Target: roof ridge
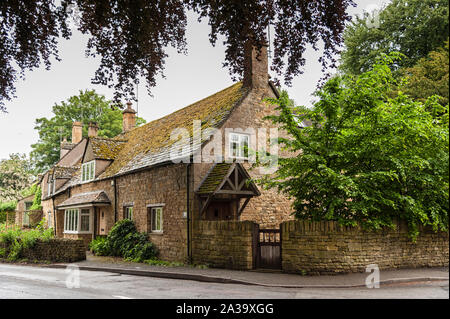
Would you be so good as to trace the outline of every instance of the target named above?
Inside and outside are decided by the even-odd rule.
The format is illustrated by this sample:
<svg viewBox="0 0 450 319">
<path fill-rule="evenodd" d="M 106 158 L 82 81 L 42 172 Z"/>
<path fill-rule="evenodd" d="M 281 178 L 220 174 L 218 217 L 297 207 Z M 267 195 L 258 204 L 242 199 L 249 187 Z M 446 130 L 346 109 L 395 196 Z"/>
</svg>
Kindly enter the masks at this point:
<svg viewBox="0 0 450 319">
<path fill-rule="evenodd" d="M 239 81 L 215 93 L 197 101 L 190 104 L 184 107 L 173 112 L 156 119 L 153 120 L 138 127 L 133 128 L 129 131 L 121 133 L 118 136 L 126 134 L 129 132 L 142 128 L 157 121 L 159 121 L 165 118 L 172 116 L 177 113 L 182 111 L 198 103 L 202 102 L 206 100 L 214 97 L 233 87 L 242 83 L 242 81 Z"/>
</svg>

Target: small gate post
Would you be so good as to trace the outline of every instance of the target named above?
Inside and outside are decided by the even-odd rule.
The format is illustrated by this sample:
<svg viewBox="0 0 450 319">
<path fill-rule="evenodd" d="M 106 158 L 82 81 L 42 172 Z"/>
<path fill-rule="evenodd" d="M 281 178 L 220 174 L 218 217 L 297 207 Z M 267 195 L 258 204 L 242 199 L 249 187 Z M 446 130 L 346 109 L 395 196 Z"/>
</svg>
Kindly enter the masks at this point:
<svg viewBox="0 0 450 319">
<path fill-rule="evenodd" d="M 255 223 L 254 223 L 252 239 L 252 252 L 253 266 L 252 264 L 253 269 L 254 269 L 258 268 L 259 262 L 259 246 L 258 248 L 259 240 L 259 225 Z"/>
</svg>

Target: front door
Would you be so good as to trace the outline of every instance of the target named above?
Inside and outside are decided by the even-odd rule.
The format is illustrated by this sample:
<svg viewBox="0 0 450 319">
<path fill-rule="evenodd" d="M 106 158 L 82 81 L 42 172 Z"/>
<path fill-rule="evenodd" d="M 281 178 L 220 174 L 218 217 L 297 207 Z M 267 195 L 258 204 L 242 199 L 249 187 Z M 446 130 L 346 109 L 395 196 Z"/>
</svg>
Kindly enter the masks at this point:
<svg viewBox="0 0 450 319">
<path fill-rule="evenodd" d="M 209 205 L 206 211 L 205 220 L 230 220 L 234 219 L 231 205 L 232 201 L 212 201 Z"/>
</svg>

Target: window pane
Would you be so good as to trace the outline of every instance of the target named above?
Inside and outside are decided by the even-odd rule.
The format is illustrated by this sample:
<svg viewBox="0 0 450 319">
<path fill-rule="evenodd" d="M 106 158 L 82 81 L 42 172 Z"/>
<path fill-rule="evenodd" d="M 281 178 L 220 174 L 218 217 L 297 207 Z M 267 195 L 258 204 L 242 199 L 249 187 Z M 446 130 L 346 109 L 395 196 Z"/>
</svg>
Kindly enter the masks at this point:
<svg viewBox="0 0 450 319">
<path fill-rule="evenodd" d="M 89 178 L 87 179 L 92 180 L 93 178 L 93 163 L 92 161 L 89 165 Z"/>
<path fill-rule="evenodd" d="M 80 231 L 89 231 L 90 229 L 90 215 L 88 214 L 82 214 L 81 217 L 81 224 Z"/>
<path fill-rule="evenodd" d="M 234 157 L 237 157 L 238 156 L 238 152 L 239 144 L 234 142 L 232 142 L 232 154 L 230 154 Z"/>
<path fill-rule="evenodd" d="M 151 212 L 151 231 L 156 230 L 156 209 L 153 208 Z"/>
<path fill-rule="evenodd" d="M 248 150 L 249 140 L 249 136 L 245 135 L 242 135 L 241 138 L 241 157 L 243 157 L 247 158 L 248 156 Z"/>
<path fill-rule="evenodd" d="M 162 210 L 160 207 L 158 210 L 158 230 L 162 230 Z"/>
<path fill-rule="evenodd" d="M 151 218 L 152 220 L 151 219 L 152 228 L 151 226 L 152 231 L 161 231 L 162 229 L 162 208 L 153 208 L 152 211 Z"/>
<path fill-rule="evenodd" d="M 78 230 L 78 224 L 79 212 L 80 211 L 76 210 L 74 212 L 75 217 L 74 228 L 73 230 L 76 231 Z"/>
</svg>

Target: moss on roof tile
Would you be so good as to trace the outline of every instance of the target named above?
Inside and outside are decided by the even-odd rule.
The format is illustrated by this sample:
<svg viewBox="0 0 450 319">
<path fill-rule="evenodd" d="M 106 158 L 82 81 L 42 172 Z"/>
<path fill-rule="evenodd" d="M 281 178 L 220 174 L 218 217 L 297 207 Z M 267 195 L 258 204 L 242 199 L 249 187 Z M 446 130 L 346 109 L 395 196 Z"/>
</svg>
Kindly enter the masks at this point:
<svg viewBox="0 0 450 319">
<path fill-rule="evenodd" d="M 123 173 L 122 169 L 136 157 L 148 153 L 157 155 L 162 152 L 167 150 L 170 145 L 174 143 L 170 138 L 172 131 L 177 128 L 184 128 L 188 130 L 191 138 L 193 134 L 193 120 L 200 120 L 202 129 L 213 128 L 219 127 L 224 120 L 228 117 L 234 107 L 244 96 L 247 91 L 242 87 L 242 83 L 240 82 L 217 93 L 177 111 L 157 120 L 148 123 L 140 127 L 135 128 L 114 138 L 116 140 L 128 140 L 123 144 L 114 161 L 106 170 L 101 177 L 111 177 L 119 172 Z M 132 167 L 127 167 L 127 170 L 132 170 Z"/>
<path fill-rule="evenodd" d="M 211 170 L 207 177 L 206 178 L 201 185 L 197 192 L 199 194 L 208 194 L 214 192 L 223 180 L 226 175 L 229 171 L 232 164 L 230 163 L 217 163 Z"/>
<path fill-rule="evenodd" d="M 101 138 L 95 137 L 97 138 L 90 138 L 93 152 L 96 159 L 102 159 L 111 160 L 115 159 L 118 154 L 119 154 L 121 149 L 122 149 L 126 142 L 125 140 L 111 139 L 105 138 Z"/>
</svg>

